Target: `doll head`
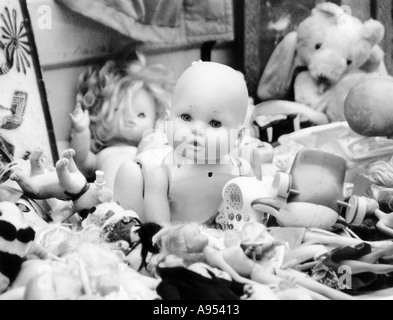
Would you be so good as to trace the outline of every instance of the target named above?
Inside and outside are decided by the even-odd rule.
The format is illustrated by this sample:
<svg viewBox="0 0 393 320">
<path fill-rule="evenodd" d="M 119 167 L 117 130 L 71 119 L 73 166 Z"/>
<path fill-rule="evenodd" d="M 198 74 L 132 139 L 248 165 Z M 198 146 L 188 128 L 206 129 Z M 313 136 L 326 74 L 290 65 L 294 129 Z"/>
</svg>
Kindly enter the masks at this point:
<svg viewBox="0 0 393 320">
<path fill-rule="evenodd" d="M 372 164 L 368 172 L 367 176 L 373 184 L 368 191 L 368 195 L 375 199 L 381 206 L 381 208 L 386 207 L 386 209 L 392 211 L 393 209 L 393 159 L 389 162 L 380 161 Z"/>
<path fill-rule="evenodd" d="M 161 254 L 166 255 L 173 255 L 182 259 L 187 267 L 195 263 L 205 261 L 203 250 L 208 244 L 209 241 L 207 237 L 202 234 L 198 225 L 192 224 L 184 225 L 165 228 L 153 238 L 153 242 L 158 244 L 161 250 Z"/>
<path fill-rule="evenodd" d="M 84 110 L 88 109 L 90 113 L 91 123 L 90 129 L 92 138 L 91 149 L 96 153 L 110 146 L 122 144 L 137 146 L 147 132 L 152 131 L 158 119 L 164 116 L 165 112 L 169 107 L 173 84 L 171 73 L 162 66 L 155 65 L 146 67 L 146 61 L 143 56 L 139 55 L 137 60 L 130 63 L 109 61 L 100 69 L 91 69 L 80 77 L 77 100 Z"/>
<path fill-rule="evenodd" d="M 249 98 L 245 80 L 242 74 L 229 67 L 217 63 L 205 62 L 198 62 L 184 72 L 177 83 L 174 93 L 171 112 L 166 127 L 168 140 L 173 146 L 176 153 L 184 157 L 196 160 L 213 161 L 219 160 L 230 153 L 232 149 L 238 145 L 244 133 L 244 123 L 248 107 Z"/>
</svg>

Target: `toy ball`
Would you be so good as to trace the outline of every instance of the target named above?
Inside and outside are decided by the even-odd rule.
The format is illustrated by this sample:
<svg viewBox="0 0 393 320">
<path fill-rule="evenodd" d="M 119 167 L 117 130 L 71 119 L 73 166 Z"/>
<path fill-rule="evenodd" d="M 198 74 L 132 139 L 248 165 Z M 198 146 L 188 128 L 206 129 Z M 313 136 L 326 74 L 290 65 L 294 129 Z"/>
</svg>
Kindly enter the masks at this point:
<svg viewBox="0 0 393 320">
<path fill-rule="evenodd" d="M 345 103 L 345 116 L 351 128 L 357 133 L 363 136 L 376 137 L 376 136 L 393 137 L 393 77 L 373 77 L 354 87 L 350 92 Z"/>
</svg>

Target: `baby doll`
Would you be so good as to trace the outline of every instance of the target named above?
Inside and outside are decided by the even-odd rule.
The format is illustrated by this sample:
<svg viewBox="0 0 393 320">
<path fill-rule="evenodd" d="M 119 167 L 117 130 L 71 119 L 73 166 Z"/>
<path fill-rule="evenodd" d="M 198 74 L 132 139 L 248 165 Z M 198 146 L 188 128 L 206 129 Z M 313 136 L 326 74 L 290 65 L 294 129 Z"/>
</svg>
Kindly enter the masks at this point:
<svg viewBox="0 0 393 320">
<path fill-rule="evenodd" d="M 169 106 L 172 82 L 172 75 L 162 66 L 146 66 L 146 59 L 138 54 L 138 60 L 128 64 L 110 61 L 101 69 L 92 69 L 81 76 L 76 108 L 71 116 L 72 122 L 71 145 L 76 151 L 76 164 L 86 176 L 91 177 L 97 169 L 107 173 L 107 183 L 110 190 L 114 190 L 114 181 L 117 170 L 121 164 L 134 158 L 137 152 L 137 148 L 143 137 L 154 130 L 157 120 L 161 118 Z"/>
<path fill-rule="evenodd" d="M 162 165 L 151 170 L 146 174 L 144 199 L 145 215 L 149 221 L 164 225 L 173 222 L 196 222 L 211 225 L 214 221 L 222 201 L 222 190 L 226 183 L 235 177 L 253 174 L 250 165 L 243 160 L 230 158 L 229 154 L 234 147 L 238 146 L 244 133 L 244 122 L 248 107 L 248 92 L 243 76 L 231 68 L 217 63 L 205 62 L 197 62 L 185 72 L 176 84 L 171 112 L 167 114 L 165 128 L 168 140 L 174 149 L 165 158 Z"/>
</svg>

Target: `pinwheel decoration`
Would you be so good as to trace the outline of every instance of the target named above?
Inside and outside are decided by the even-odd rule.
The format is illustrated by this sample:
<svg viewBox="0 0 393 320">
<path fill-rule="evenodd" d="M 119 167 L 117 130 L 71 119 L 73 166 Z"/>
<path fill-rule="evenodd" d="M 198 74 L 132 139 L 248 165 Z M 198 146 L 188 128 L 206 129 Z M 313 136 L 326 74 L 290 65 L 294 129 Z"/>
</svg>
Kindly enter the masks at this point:
<svg viewBox="0 0 393 320">
<path fill-rule="evenodd" d="M 0 14 L 0 76 L 7 74 L 15 65 L 18 72 L 22 72 L 26 75 L 27 69 L 31 67 L 31 64 L 29 56 L 31 55 L 30 47 L 28 41 L 26 29 L 23 21 L 19 23 L 17 13 L 15 9 L 10 12 L 9 8 L 5 8 L 5 14 Z"/>
</svg>

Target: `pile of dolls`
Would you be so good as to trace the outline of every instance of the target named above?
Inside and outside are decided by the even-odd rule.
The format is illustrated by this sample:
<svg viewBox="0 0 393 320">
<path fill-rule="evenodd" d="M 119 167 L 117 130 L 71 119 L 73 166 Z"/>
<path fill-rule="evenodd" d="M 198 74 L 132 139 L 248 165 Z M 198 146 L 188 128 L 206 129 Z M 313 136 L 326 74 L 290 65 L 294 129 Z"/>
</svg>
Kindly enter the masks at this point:
<svg viewBox="0 0 393 320">
<path fill-rule="evenodd" d="M 311 207 L 311 201 L 299 210 L 289 195 L 281 209 L 268 198 L 255 199 L 252 205 L 260 211 L 264 224 L 253 219 L 231 226 L 231 217 L 222 214 L 220 227 L 210 228 L 197 223 L 175 224 L 163 226 L 155 223 L 142 223 L 137 213 L 123 208 L 113 200 L 99 171 L 95 183 L 89 183 L 74 164 L 74 150 L 65 151 L 55 170 L 49 170 L 44 163 L 42 151 L 38 150 L 30 159 L 33 175 L 25 180 L 21 172 L 11 178 L 17 181 L 25 192 L 15 203 L 4 201 L 0 203 L 1 247 L 0 272 L 0 299 L 121 300 L 238 300 L 351 300 L 368 291 L 389 287 L 393 268 L 393 233 L 391 216 L 384 213 L 392 210 L 391 190 L 393 163 L 376 162 L 363 177 L 367 182 L 369 198 L 357 197 L 343 200 L 341 204 L 347 214 L 336 213 L 334 220 L 325 219 L 332 211 L 325 202 Z M 321 156 L 317 150 L 305 150 L 300 152 L 292 168 L 301 170 L 302 155 Z M 267 218 L 263 213 L 262 204 L 279 212 Z M 345 222 L 348 215 L 359 222 L 355 226 Z M 38 198 L 44 199 L 51 204 L 50 211 L 46 211 L 42 202 Z M 286 219 L 285 214 L 297 216 L 302 222 L 296 223 L 294 218 Z M 293 183 L 292 188 L 304 188 L 299 184 Z M 296 172 L 292 169 L 291 174 L 296 181 Z M 336 157 L 322 152 L 323 157 Z M 303 215 L 313 215 L 311 220 Z M 291 189 L 299 196 L 299 190 Z M 65 194 L 71 195 L 67 202 Z"/>
<path fill-rule="evenodd" d="M 77 106 L 71 115 L 72 129 L 70 140 L 71 149 L 63 152 L 60 160 L 53 165 L 45 155 L 46 150 L 33 149 L 28 160 L 10 164 L 0 176 L 0 300 L 306 300 L 360 300 L 364 294 L 393 287 L 393 171 L 393 161 L 378 161 L 364 168 L 348 183 L 348 161 L 339 155 L 314 148 L 294 146 L 292 157 L 280 158 L 279 150 L 253 137 L 250 131 L 250 99 L 243 75 L 229 67 L 215 63 L 197 62 L 185 72 L 175 85 L 172 73 L 162 66 L 147 66 L 145 58 L 139 54 L 134 61 L 122 63 L 111 61 L 100 67 L 93 67 L 81 75 L 78 85 Z M 313 17 L 340 15 L 342 22 L 344 13 L 333 4 L 320 6 Z M 367 41 L 376 46 L 380 39 L 375 24 L 367 24 L 362 30 L 368 33 Z M 338 64 L 346 70 L 367 60 L 347 62 Z M 319 53 L 327 47 L 328 42 L 311 46 Z M 312 83 L 328 88 L 332 79 L 323 78 L 323 83 Z M 206 152 L 214 141 L 214 154 Z M 315 112 L 298 112 L 312 118 Z M 262 86 L 269 91 L 272 87 L 262 81 Z M 374 93 L 360 90 L 357 95 Z M 336 112 L 328 107 L 330 116 Z M 283 103 L 275 101 L 273 107 Z"/>
</svg>

